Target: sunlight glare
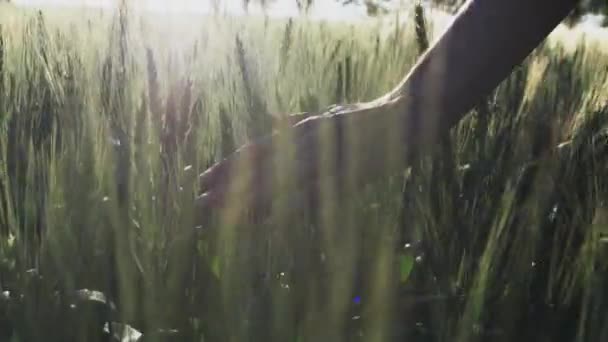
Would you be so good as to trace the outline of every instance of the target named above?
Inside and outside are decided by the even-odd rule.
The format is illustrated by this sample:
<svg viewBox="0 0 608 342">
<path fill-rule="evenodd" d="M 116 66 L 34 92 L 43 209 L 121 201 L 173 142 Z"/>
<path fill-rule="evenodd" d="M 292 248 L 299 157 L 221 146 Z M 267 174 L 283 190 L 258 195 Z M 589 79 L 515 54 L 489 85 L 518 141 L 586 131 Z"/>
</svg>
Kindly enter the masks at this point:
<svg viewBox="0 0 608 342">
<path fill-rule="evenodd" d="M 135 8 L 162 13 L 173 12 L 200 13 L 210 13 L 217 8 L 220 12 L 235 15 L 241 15 L 245 14 L 242 0 L 175 0 L 171 1 L 163 0 L 136 0 L 131 2 Z M 338 20 L 354 20 L 367 17 L 366 8 L 362 5 L 342 5 L 342 2 L 335 0 L 315 0 L 307 16 L 313 19 Z M 115 8 L 121 0 L 14 0 L 15 5 L 27 7 L 78 7 L 101 8 Z M 250 2 L 246 12 L 251 15 L 268 15 L 274 17 L 294 17 L 300 15 L 296 0 L 276 0 L 268 1 L 265 9 L 257 2 Z"/>
</svg>

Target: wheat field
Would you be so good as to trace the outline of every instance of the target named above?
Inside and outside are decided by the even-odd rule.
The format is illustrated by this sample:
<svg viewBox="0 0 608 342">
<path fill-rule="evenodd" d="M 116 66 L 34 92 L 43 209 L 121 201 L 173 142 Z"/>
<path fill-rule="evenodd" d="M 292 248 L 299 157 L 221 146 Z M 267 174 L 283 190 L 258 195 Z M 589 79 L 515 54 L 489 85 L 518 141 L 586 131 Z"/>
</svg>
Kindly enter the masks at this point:
<svg viewBox="0 0 608 342">
<path fill-rule="evenodd" d="M 290 113 L 321 111 L 331 105 L 370 100 L 390 90 L 414 64 L 425 42 L 437 36 L 445 24 L 427 15 L 425 34 L 415 28 L 414 12 L 353 23 L 255 17 L 144 14 L 127 10 L 18 10 L 0 6 L 0 341 L 513 341 L 601 341 L 608 338 L 606 285 L 608 170 L 608 40 L 560 28 L 428 154 L 420 157 L 402 173 L 363 188 L 352 198 L 326 202 L 319 216 L 306 208 L 259 223 L 235 223 L 224 215 L 199 226 L 194 200 L 197 194 L 196 175 L 246 142 L 280 129 L 279 119 Z"/>
</svg>

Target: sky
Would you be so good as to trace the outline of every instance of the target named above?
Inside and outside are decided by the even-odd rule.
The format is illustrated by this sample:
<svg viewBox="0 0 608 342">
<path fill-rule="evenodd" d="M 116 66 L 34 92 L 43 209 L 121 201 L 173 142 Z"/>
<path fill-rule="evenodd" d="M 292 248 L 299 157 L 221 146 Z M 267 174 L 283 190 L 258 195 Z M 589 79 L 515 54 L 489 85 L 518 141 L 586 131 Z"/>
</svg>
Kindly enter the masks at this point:
<svg viewBox="0 0 608 342">
<path fill-rule="evenodd" d="M 213 3 L 220 3 L 220 11 L 230 13 L 234 15 L 244 14 L 243 5 L 243 0 L 126 0 L 140 8 L 156 12 L 172 12 L 207 13 L 212 12 Z M 313 6 L 308 14 L 310 19 L 317 19 L 341 21 L 352 21 L 367 18 L 367 11 L 362 1 L 351 1 L 351 5 L 345 6 L 341 4 L 348 0 L 313 0 Z M 113 8 L 122 0 L 11 0 L 16 5 L 32 7 L 65 6 L 69 7 L 80 6 L 99 8 Z M 298 16 L 300 13 L 297 6 L 296 0 L 266 0 L 269 4 L 265 10 L 256 5 L 250 5 L 248 14 L 264 14 L 275 17 L 285 17 Z M 604 17 L 597 15 L 586 15 L 578 27 L 585 31 L 607 35 L 607 30 L 598 28 Z M 403 7 L 413 3 L 413 0 L 390 0 L 386 2 L 393 8 Z M 453 16 L 439 10 L 434 10 L 433 15 L 440 17 L 439 22 L 448 23 Z M 423 0 L 422 3 L 429 3 Z"/>
<path fill-rule="evenodd" d="M 235 14 L 243 14 L 243 9 L 242 0 L 129 0 L 140 8 L 144 8 L 147 10 L 165 12 L 198 12 L 203 13 L 212 11 L 213 2 L 220 3 L 220 8 L 224 11 Z M 340 0 L 315 0 L 309 14 L 313 18 L 344 20 L 365 18 L 367 16 L 365 6 L 354 4 L 343 6 Z M 32 7 L 61 6 L 82 6 L 100 8 L 98 7 L 107 8 L 115 7 L 120 0 L 12 0 L 17 5 Z M 268 6 L 265 13 L 271 16 L 277 16 L 281 17 L 290 16 L 297 16 L 299 13 L 296 0 L 273 0 Z M 261 7 L 256 5 L 250 5 L 249 13 L 263 13 Z"/>
</svg>

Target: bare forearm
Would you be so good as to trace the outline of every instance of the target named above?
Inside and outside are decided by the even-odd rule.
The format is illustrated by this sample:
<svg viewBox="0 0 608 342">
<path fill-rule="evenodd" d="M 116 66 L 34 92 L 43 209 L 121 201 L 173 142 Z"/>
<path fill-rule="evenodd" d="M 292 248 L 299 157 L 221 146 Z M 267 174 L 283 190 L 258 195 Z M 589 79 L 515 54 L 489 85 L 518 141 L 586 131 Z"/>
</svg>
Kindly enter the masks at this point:
<svg viewBox="0 0 608 342">
<path fill-rule="evenodd" d="M 479 101 L 480 97 L 489 93 L 519 64 L 525 59 L 577 4 L 578 0 L 474 0 L 466 3 L 456 17 L 453 23 L 435 44 L 396 88 L 384 98 L 402 97 L 417 114 L 411 113 L 412 117 L 420 116 L 420 121 L 429 121 L 428 126 L 438 125 L 440 130 L 452 126 Z"/>
</svg>

